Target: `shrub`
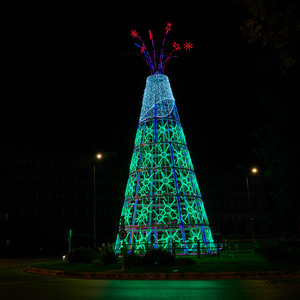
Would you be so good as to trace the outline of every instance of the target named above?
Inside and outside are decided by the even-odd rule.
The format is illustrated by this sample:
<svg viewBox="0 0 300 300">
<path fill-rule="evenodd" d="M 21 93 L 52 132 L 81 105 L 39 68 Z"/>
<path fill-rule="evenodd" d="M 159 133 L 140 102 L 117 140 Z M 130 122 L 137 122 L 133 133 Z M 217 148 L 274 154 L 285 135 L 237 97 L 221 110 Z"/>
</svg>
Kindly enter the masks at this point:
<svg viewBox="0 0 300 300">
<path fill-rule="evenodd" d="M 257 252 L 261 254 L 264 257 L 271 262 L 287 262 L 292 261 L 297 259 L 297 247 L 291 243 L 290 243 L 283 241 L 271 241 L 257 248 Z"/>
<path fill-rule="evenodd" d="M 98 254 L 94 249 L 87 247 L 78 247 L 80 248 L 75 248 L 70 251 L 67 255 L 66 257 L 70 263 L 74 263 L 78 262 L 83 263 L 89 263 L 98 258 Z"/>
<path fill-rule="evenodd" d="M 196 261 L 193 259 L 189 257 L 181 257 L 177 259 L 176 260 L 176 265 L 192 265 L 196 264 Z"/>
<path fill-rule="evenodd" d="M 143 261 L 144 257 L 138 255 L 133 252 L 128 253 L 130 254 L 125 255 L 125 264 L 128 266 L 141 266 L 139 265 L 143 264 Z"/>
<path fill-rule="evenodd" d="M 148 251 L 147 252 L 144 258 L 144 264 L 153 266 L 156 265 L 164 266 L 171 265 L 174 263 L 175 259 L 173 255 L 171 255 L 171 253 L 163 249 L 152 249 Z"/>
<path fill-rule="evenodd" d="M 100 256 L 100 260 L 105 264 L 112 264 L 116 263 L 117 259 L 117 257 L 114 251 L 110 249 L 108 248 L 110 247 L 105 247 L 101 252 Z"/>
</svg>

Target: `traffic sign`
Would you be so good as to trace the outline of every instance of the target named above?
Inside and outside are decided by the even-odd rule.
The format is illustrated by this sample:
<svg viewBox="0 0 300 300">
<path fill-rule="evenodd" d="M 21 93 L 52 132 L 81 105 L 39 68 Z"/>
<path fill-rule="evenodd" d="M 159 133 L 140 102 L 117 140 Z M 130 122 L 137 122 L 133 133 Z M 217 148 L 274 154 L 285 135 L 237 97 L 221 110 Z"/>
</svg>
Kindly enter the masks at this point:
<svg viewBox="0 0 300 300">
<path fill-rule="evenodd" d="M 119 238 L 123 240 L 125 239 L 127 235 L 127 231 L 123 229 L 119 231 Z"/>
</svg>

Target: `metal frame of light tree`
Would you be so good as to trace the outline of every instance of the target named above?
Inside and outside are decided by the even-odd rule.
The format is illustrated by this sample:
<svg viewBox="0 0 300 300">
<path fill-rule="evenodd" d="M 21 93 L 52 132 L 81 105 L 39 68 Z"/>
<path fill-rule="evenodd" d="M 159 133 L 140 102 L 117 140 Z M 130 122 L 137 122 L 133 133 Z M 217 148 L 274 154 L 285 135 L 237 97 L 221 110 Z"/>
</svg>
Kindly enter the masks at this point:
<svg viewBox="0 0 300 300">
<path fill-rule="evenodd" d="M 158 60 L 154 65 L 155 57 L 149 62 L 150 55 L 142 41 L 141 49 L 147 53 L 146 57 L 152 75 L 147 78 L 139 124 L 135 140 L 135 144 L 130 166 L 130 172 L 125 194 L 124 204 L 121 215 L 124 219 L 125 230 L 129 233 L 124 241 L 130 249 L 143 254 L 147 247 L 158 247 L 170 249 L 175 244 L 178 252 L 186 254 L 197 251 L 197 244 L 200 240 L 201 251 L 205 253 L 215 252 L 215 246 L 192 163 L 168 78 L 166 75 L 160 74 L 164 69 L 164 64 L 172 54 L 166 55 L 165 61 Z M 121 242 L 117 236 L 116 250 L 120 250 Z M 149 34 L 153 44 L 153 55 L 155 55 L 153 36 L 150 30 Z M 170 22 L 166 29 L 166 36 L 170 28 Z M 161 57 L 165 53 L 161 49 Z M 152 69 L 157 70 L 154 74 Z"/>
</svg>

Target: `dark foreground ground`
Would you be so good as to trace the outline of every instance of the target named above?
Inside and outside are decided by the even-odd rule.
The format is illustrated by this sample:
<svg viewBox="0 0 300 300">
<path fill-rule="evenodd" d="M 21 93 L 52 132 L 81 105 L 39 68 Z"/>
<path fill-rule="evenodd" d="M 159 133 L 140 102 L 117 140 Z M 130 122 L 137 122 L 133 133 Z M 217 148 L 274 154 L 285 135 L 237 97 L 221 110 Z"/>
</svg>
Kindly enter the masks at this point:
<svg viewBox="0 0 300 300">
<path fill-rule="evenodd" d="M 300 278 L 292 278 L 252 280 L 171 280 L 112 280 L 76 279 L 52 277 L 22 272 L 28 265 L 32 265 L 42 261 L 41 259 L 6 259 L 0 261 L 0 291 L 1 299 L 68 299 L 179 299 L 289 299 L 294 299 L 298 298 L 300 291 Z M 57 261 L 57 259 L 44 259 L 44 261 Z"/>
<path fill-rule="evenodd" d="M 227 256 L 224 254 L 219 257 L 203 255 L 199 258 L 196 256 L 176 256 L 175 263 L 169 266 L 161 266 L 157 265 L 153 266 L 137 265 L 125 265 L 125 273 L 138 273 L 153 272 L 157 273 L 192 272 L 223 272 L 266 271 L 282 271 L 286 273 L 294 273 L 300 270 L 300 262 L 280 262 L 270 262 L 260 255 L 256 253 L 239 253 Z M 63 262 L 62 259 L 52 260 L 48 262 L 34 263 L 31 265 L 34 267 L 52 270 L 77 271 L 84 272 L 96 272 L 117 271 L 122 269 L 122 258 L 119 258 L 116 264 L 104 264 L 99 261 L 95 261 L 92 263 L 73 263 Z M 183 261 L 186 259 L 194 261 L 194 264 L 190 264 Z"/>
</svg>

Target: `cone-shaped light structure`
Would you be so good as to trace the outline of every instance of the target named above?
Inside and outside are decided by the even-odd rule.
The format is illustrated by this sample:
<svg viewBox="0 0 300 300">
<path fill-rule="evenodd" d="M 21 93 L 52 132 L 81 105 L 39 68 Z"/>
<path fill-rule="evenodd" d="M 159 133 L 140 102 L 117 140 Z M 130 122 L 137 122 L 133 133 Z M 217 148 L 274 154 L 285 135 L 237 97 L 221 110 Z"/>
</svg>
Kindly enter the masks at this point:
<svg viewBox="0 0 300 300">
<path fill-rule="evenodd" d="M 216 250 L 202 198 L 178 113 L 168 77 L 158 73 L 147 77 L 142 106 L 130 167 L 129 177 L 126 189 L 124 203 L 121 214 L 124 218 L 124 224 L 127 235 L 124 242 L 129 250 L 142 254 L 146 251 L 147 247 L 172 249 L 172 245 L 176 247 L 176 253 L 188 254 L 197 252 L 197 243 L 200 242 L 201 251 L 205 253 L 215 252 Z M 120 250 L 122 243 L 118 235 L 116 242 L 116 251 Z"/>
</svg>

